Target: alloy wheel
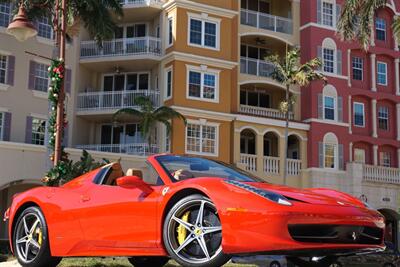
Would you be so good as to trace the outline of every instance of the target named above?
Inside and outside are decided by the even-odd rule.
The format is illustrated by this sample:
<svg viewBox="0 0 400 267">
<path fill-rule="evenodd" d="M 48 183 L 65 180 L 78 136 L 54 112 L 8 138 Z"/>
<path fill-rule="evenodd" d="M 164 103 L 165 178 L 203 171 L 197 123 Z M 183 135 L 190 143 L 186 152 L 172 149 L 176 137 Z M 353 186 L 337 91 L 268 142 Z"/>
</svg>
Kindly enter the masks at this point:
<svg viewBox="0 0 400 267">
<path fill-rule="evenodd" d="M 43 238 L 43 227 L 40 219 L 38 215 L 34 213 L 26 213 L 22 218 L 17 226 L 16 231 L 16 240 L 15 246 L 17 255 L 19 259 L 26 263 L 30 263 L 34 261 L 39 253 L 42 246 Z"/>
</svg>

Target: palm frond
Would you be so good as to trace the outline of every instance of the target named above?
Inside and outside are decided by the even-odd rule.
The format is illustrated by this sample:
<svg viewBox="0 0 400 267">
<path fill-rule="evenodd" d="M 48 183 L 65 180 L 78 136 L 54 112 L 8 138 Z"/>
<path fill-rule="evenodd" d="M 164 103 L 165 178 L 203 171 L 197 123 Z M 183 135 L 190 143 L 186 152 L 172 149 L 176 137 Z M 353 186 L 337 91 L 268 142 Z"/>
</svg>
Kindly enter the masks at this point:
<svg viewBox="0 0 400 267">
<path fill-rule="evenodd" d="M 154 115 L 156 119 L 161 121 L 174 119 L 175 118 L 181 119 L 184 123 L 186 126 L 187 122 L 187 121 L 185 117 L 180 113 L 174 109 L 170 107 L 164 106 L 162 106 L 160 107 L 154 111 Z"/>
<path fill-rule="evenodd" d="M 131 108 L 124 108 L 119 110 L 113 114 L 113 119 L 114 121 L 118 119 L 118 117 L 124 114 L 133 116 L 138 117 L 142 119 L 144 116 L 143 112 L 139 110 Z"/>
</svg>

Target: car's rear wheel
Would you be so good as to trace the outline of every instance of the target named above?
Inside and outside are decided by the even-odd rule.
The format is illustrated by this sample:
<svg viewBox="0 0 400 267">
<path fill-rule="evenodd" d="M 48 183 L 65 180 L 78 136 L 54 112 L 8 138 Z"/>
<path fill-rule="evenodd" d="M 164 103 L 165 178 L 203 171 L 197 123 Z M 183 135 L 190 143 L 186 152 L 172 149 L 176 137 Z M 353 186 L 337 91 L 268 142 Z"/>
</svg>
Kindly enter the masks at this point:
<svg viewBox="0 0 400 267">
<path fill-rule="evenodd" d="M 169 258 L 167 257 L 130 257 L 132 258 L 128 258 L 129 261 L 133 266 L 138 267 L 146 267 L 150 266 L 155 267 L 161 267 L 165 265 L 169 260 Z"/>
<path fill-rule="evenodd" d="M 24 267 L 53 267 L 58 265 L 62 258 L 53 257 L 51 256 L 48 235 L 47 225 L 44 217 L 41 211 L 38 207 L 28 207 L 18 216 L 13 233 L 13 245 L 14 253 L 17 258 L 19 263 Z"/>
<path fill-rule="evenodd" d="M 226 263 L 230 258 L 222 252 L 222 228 L 216 207 L 209 199 L 201 195 L 192 195 L 182 199 L 174 205 L 167 215 L 164 222 L 163 237 L 165 246 L 170 256 L 180 264 L 184 266 L 205 267 L 209 267 L 220 266 Z"/>
</svg>

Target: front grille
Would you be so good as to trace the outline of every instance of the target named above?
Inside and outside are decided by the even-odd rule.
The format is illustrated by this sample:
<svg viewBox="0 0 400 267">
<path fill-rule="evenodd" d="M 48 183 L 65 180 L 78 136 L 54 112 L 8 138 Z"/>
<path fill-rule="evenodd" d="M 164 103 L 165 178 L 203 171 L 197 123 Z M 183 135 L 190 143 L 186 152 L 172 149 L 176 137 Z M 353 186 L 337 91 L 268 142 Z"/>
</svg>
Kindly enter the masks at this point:
<svg viewBox="0 0 400 267">
<path fill-rule="evenodd" d="M 288 229 L 290 234 L 293 239 L 300 242 L 323 243 L 346 244 L 374 244 L 378 245 L 382 243 L 383 237 L 383 230 L 379 228 L 375 227 L 360 226 L 348 225 L 289 225 Z"/>
</svg>

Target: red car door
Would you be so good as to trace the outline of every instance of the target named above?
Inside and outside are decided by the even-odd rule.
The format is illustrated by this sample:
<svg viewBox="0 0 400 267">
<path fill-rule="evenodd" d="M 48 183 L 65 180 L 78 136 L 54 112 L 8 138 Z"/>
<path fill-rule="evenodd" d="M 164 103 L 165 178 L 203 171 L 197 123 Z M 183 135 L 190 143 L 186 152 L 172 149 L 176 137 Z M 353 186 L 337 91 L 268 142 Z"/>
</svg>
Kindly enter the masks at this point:
<svg viewBox="0 0 400 267">
<path fill-rule="evenodd" d="M 157 224 L 157 204 L 160 194 L 160 186 L 153 186 L 154 191 L 147 195 L 141 190 L 137 188 L 128 189 L 117 186 L 103 185 L 95 185 L 81 196 L 82 211 L 80 219 L 87 244 L 95 247 L 134 248 L 149 248 L 156 247 L 157 235 L 156 222 Z"/>
</svg>

